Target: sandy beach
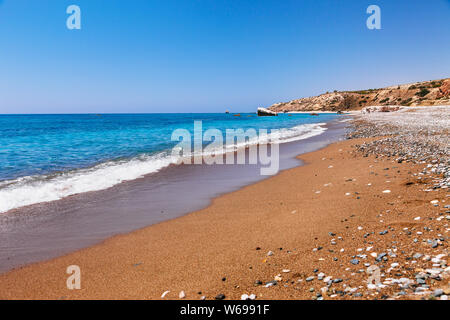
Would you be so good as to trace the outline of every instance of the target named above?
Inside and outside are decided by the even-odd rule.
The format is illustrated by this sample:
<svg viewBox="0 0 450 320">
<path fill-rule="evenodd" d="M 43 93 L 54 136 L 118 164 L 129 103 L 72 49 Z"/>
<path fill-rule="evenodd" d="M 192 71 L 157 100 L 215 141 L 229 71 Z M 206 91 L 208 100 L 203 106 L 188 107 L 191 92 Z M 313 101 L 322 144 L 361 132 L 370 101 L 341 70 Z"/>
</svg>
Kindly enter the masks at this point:
<svg viewBox="0 0 450 320">
<path fill-rule="evenodd" d="M 165 291 L 164 299 L 179 299 L 182 290 L 186 299 L 213 299 L 222 294 L 227 299 L 240 299 L 243 294 L 255 294 L 257 299 L 398 299 L 427 297 L 438 289 L 437 296 L 448 294 L 448 222 L 449 216 L 447 187 L 435 188 L 428 192 L 423 190 L 436 183 L 437 173 L 420 174 L 428 164 L 362 152 L 360 146 L 381 140 L 371 137 L 350 139 L 301 156 L 307 165 L 283 171 L 278 175 L 215 199 L 207 208 L 124 235 L 116 236 L 98 245 L 45 262 L 34 264 L 0 275 L 0 299 L 160 299 Z M 66 268 L 70 265 L 79 265 L 82 278 L 81 290 L 68 290 Z M 375 289 L 367 286 L 367 268 L 370 264 L 380 267 L 383 285 Z"/>
</svg>

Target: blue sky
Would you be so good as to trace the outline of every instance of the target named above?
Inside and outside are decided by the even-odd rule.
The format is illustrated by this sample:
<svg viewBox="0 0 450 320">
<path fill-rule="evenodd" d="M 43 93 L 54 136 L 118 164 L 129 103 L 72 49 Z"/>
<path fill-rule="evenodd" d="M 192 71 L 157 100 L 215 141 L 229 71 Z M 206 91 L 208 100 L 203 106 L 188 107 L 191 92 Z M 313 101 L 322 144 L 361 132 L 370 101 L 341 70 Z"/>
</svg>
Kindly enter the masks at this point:
<svg viewBox="0 0 450 320">
<path fill-rule="evenodd" d="M 376 88 L 394 84 L 450 77 L 450 0 L 389 0 L 385 1 L 299 0 L 100 0 L 0 0 L 0 113 L 90 113 L 113 112 L 222 112 L 226 109 L 238 112 L 253 111 L 258 107 L 333 90 Z M 82 30 L 66 29 L 66 8 L 72 3 L 81 7 Z M 366 8 L 372 4 L 380 5 L 382 30 L 366 29 Z"/>
</svg>

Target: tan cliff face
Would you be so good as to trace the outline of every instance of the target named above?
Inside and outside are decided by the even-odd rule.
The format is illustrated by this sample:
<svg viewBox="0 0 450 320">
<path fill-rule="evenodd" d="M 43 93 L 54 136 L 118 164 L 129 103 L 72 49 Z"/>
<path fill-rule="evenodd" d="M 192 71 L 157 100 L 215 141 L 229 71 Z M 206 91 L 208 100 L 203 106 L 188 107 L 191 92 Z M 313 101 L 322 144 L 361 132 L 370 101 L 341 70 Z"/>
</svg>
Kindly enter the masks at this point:
<svg viewBox="0 0 450 320">
<path fill-rule="evenodd" d="M 318 96 L 303 98 L 286 102 L 275 104 L 269 107 L 270 110 L 278 112 L 301 111 L 335 111 L 358 110 L 368 106 L 398 105 L 401 106 L 417 106 L 446 105 L 450 104 L 450 78 L 444 79 L 406 84 L 378 89 L 372 89 L 356 91 L 338 91 L 322 94 Z"/>
</svg>

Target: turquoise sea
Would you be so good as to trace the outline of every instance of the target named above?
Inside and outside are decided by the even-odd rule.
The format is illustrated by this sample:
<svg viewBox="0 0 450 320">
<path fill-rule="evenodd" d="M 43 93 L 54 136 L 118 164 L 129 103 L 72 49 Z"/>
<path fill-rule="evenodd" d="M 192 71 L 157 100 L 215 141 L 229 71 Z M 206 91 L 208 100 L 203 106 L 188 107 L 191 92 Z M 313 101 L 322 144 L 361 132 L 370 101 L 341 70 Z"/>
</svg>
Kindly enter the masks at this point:
<svg viewBox="0 0 450 320">
<path fill-rule="evenodd" d="M 0 213 L 31 204 L 56 200 L 75 194 L 106 189 L 122 182 L 136 179 L 150 173 L 156 172 L 175 162 L 170 151 L 179 142 L 171 140 L 172 132 L 183 127 L 193 133 L 194 121 L 202 121 L 203 131 L 213 128 L 218 129 L 225 133 L 226 129 L 268 129 L 279 129 L 277 136 L 282 142 L 305 139 L 325 132 L 324 124 L 336 118 L 336 114 L 323 114 L 316 116 L 305 114 L 281 114 L 276 117 L 259 117 L 255 114 L 242 114 L 238 116 L 231 114 L 82 114 L 78 115 L 0 115 Z"/>
</svg>

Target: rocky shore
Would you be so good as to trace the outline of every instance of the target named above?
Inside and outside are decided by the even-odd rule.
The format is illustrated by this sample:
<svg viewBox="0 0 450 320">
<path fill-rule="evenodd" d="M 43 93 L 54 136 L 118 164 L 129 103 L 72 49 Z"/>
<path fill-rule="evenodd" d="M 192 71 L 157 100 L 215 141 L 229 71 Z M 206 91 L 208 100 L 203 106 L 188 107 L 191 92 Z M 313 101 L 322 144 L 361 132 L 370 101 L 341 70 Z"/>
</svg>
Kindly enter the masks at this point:
<svg viewBox="0 0 450 320">
<path fill-rule="evenodd" d="M 411 178 L 407 185 L 421 184 L 423 192 L 429 193 L 440 189 L 446 191 L 445 198 L 431 200 L 429 205 L 439 210 L 427 210 L 419 216 L 415 217 L 414 221 L 420 222 L 420 226 L 406 227 L 396 229 L 390 226 L 385 230 L 378 233 L 379 237 L 390 233 L 395 240 L 380 253 L 371 252 L 373 247 L 362 248 L 361 252 L 369 253 L 384 272 L 385 278 L 383 282 L 367 286 L 382 292 L 386 289 L 391 294 L 384 294 L 383 298 L 409 298 L 414 295 L 429 299 L 447 300 L 450 293 L 450 268 L 447 264 L 448 254 L 448 236 L 450 216 L 450 205 L 446 203 L 449 196 L 448 189 L 450 185 L 450 141 L 449 137 L 450 119 L 450 106 L 405 108 L 393 113 L 378 112 L 359 116 L 353 121 L 354 131 L 348 134 L 348 139 L 361 138 L 376 138 L 369 142 L 355 145 L 356 150 L 366 157 L 372 156 L 376 159 L 398 163 L 409 162 L 422 166 L 423 170 L 416 173 L 411 172 Z M 358 258 L 366 258 L 367 254 L 357 256 L 351 263 L 359 264 Z M 372 232 L 364 234 L 365 239 L 376 233 Z M 389 286 L 397 287 L 393 292 Z M 366 268 L 370 264 L 365 262 Z"/>
<path fill-rule="evenodd" d="M 404 108 L 392 113 L 379 112 L 359 115 L 353 123 L 354 129 L 347 138 L 362 138 L 375 137 L 380 138 L 370 142 L 355 146 L 357 150 L 363 153 L 366 158 L 370 154 L 378 158 L 385 157 L 389 160 L 393 159 L 399 163 L 403 161 L 427 165 L 417 178 L 422 179 L 430 175 L 434 175 L 433 182 L 426 191 L 434 189 L 450 187 L 450 140 L 449 136 L 450 126 L 450 106 L 440 106 L 438 107 L 418 107 Z"/>
</svg>

